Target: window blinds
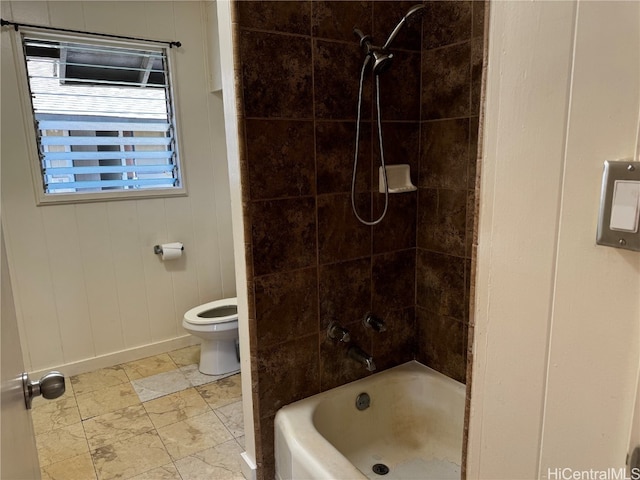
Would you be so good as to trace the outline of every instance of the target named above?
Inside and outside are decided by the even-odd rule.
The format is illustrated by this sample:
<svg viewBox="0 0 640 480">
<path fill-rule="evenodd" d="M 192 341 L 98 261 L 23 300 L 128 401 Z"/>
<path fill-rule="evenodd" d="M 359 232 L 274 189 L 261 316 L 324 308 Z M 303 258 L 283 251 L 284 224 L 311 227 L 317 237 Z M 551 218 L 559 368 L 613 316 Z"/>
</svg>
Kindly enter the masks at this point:
<svg viewBox="0 0 640 480">
<path fill-rule="evenodd" d="M 143 50 L 24 37 L 23 42 L 27 64 L 28 78 L 35 121 L 45 193 L 86 193 L 102 191 L 178 187 L 180 182 L 167 67 L 166 52 L 162 49 Z"/>
</svg>

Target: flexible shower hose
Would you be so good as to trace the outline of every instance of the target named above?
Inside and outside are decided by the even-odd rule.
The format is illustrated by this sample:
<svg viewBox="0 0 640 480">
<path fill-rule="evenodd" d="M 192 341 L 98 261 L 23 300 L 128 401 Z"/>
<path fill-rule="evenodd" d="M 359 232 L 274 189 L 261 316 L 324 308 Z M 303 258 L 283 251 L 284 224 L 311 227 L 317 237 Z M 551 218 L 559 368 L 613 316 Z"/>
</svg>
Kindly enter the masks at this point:
<svg viewBox="0 0 640 480">
<path fill-rule="evenodd" d="M 380 97 L 379 75 L 375 74 L 376 86 L 377 127 L 382 171 L 385 188 L 385 204 L 384 209 L 380 217 L 375 220 L 367 221 L 360 217 L 357 211 L 355 199 L 356 174 L 357 170 L 359 151 L 360 125 L 361 121 L 361 108 L 363 85 L 366 68 L 372 57 L 367 56 L 362 67 L 359 86 L 357 112 L 355 150 L 351 189 L 351 203 L 353 212 L 356 217 L 362 224 L 370 226 L 378 224 L 382 221 L 387 212 L 389 200 L 389 192 L 384 155 L 383 141 L 381 120 Z"/>
</svg>

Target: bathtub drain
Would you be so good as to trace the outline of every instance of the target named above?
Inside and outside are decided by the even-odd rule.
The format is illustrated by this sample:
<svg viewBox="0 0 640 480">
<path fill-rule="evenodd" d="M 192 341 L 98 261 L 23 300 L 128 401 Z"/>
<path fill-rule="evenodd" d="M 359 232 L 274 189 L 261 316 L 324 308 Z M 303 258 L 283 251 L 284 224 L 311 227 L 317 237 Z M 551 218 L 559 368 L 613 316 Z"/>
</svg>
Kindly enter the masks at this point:
<svg viewBox="0 0 640 480">
<path fill-rule="evenodd" d="M 373 472 L 379 475 L 385 475 L 389 473 L 389 467 L 383 464 L 374 464 L 372 468 Z"/>
<path fill-rule="evenodd" d="M 369 395 L 365 392 L 364 392 L 362 393 L 361 393 L 357 396 L 355 404 L 357 409 L 361 411 L 365 410 L 370 407 L 371 400 Z"/>
</svg>

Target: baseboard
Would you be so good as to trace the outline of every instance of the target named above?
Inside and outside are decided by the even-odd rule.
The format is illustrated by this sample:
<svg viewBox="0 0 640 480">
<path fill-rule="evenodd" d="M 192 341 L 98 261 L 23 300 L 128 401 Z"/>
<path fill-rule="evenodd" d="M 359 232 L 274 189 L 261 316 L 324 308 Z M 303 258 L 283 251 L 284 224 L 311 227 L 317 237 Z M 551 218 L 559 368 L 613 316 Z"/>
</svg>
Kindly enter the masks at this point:
<svg viewBox="0 0 640 480">
<path fill-rule="evenodd" d="M 168 340 L 136 347 L 82 360 L 39 370 L 30 372 L 31 378 L 39 378 L 46 373 L 52 370 L 56 370 L 61 372 L 67 377 L 132 361 L 186 347 L 200 343 L 198 338 L 192 335 L 186 335 Z"/>
<path fill-rule="evenodd" d="M 246 480 L 256 480 L 257 476 L 257 467 L 255 463 L 249 456 L 246 451 L 241 454 L 241 470 Z"/>
</svg>

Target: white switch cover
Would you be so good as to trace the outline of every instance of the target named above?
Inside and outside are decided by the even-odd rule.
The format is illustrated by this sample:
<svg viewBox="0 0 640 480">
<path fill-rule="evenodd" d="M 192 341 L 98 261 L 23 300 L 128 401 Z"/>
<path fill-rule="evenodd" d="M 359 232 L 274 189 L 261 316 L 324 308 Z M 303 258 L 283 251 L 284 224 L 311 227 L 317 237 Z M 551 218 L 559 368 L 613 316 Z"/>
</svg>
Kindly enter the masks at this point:
<svg viewBox="0 0 640 480">
<path fill-rule="evenodd" d="M 630 232 L 634 233 L 638 231 L 640 211 L 640 182 L 636 181 L 616 180 L 615 183 L 612 204 L 610 222 L 610 229 L 618 231 Z"/>
</svg>

